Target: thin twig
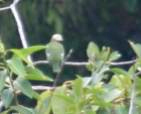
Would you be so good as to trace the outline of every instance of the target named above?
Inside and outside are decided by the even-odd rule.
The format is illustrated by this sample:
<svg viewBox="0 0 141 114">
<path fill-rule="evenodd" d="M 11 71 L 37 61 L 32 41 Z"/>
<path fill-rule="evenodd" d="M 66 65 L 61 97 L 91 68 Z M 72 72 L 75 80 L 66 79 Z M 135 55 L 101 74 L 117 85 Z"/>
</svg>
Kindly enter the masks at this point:
<svg viewBox="0 0 141 114">
<path fill-rule="evenodd" d="M 136 87 L 135 81 L 134 81 L 132 86 L 131 95 L 130 105 L 128 114 L 134 114 L 134 108 L 135 106 L 134 107 L 135 101 L 136 94 L 135 96 L 136 89 L 135 87 Z"/>
<path fill-rule="evenodd" d="M 137 72 L 133 77 L 133 82 L 131 92 L 131 97 L 129 110 L 128 114 L 134 114 L 135 109 L 135 105 L 136 91 L 136 77 L 141 74 L 141 71 Z"/>
<path fill-rule="evenodd" d="M 64 59 L 64 60 L 61 65 L 61 69 L 59 73 L 57 73 L 56 77 L 53 84 L 53 87 L 56 87 L 58 81 L 62 72 L 64 68 L 64 64 L 70 57 L 73 51 L 72 49 L 71 49 Z"/>
<path fill-rule="evenodd" d="M 25 39 L 27 39 L 25 33 L 23 26 L 23 24 L 21 20 L 21 18 L 16 7 L 14 6 L 10 8 L 12 9 L 11 10 L 16 21 L 17 26 L 19 33 L 19 34 L 21 38 L 22 43 L 24 48 L 27 48 L 28 46 L 27 40 Z"/>
<path fill-rule="evenodd" d="M 36 91 L 47 91 L 47 90 L 51 91 L 55 89 L 55 87 L 48 86 L 42 85 L 34 85 L 33 87 L 32 85 L 32 89 Z M 17 96 L 19 94 L 21 94 L 21 90 L 17 90 L 16 92 Z"/>
<path fill-rule="evenodd" d="M 0 12 L 1 11 L 9 10 L 11 8 L 8 6 L 6 7 L 0 8 Z"/>
<path fill-rule="evenodd" d="M 19 33 L 23 47 L 26 48 L 28 47 L 28 44 L 26 36 L 23 25 L 20 15 L 17 9 L 17 4 L 18 4 L 20 0 L 14 0 L 14 1 L 10 6 L 11 10 L 16 22 Z"/>
<path fill-rule="evenodd" d="M 131 60 L 127 61 L 115 62 L 107 62 L 107 64 L 109 64 L 113 66 L 121 66 L 133 64 L 137 61 L 135 60 Z M 79 66 L 77 67 L 81 66 L 85 66 L 89 64 L 89 62 L 77 62 L 71 61 L 67 61 L 63 64 L 69 66 L 77 66 L 75 67 Z M 38 61 L 34 61 L 34 63 L 32 64 L 37 65 L 44 64 L 48 64 L 50 63 L 46 60 L 40 60 Z"/>
<path fill-rule="evenodd" d="M 113 62 L 108 63 L 113 66 L 121 66 L 133 64 L 136 62 L 136 59 L 133 60 L 125 61 Z"/>
<path fill-rule="evenodd" d="M 77 62 L 67 61 L 63 64 L 69 66 L 85 66 L 89 64 L 88 62 Z M 50 63 L 46 60 L 41 60 L 37 61 L 34 61 L 33 64 L 36 65 L 44 64 L 48 64 Z"/>
<path fill-rule="evenodd" d="M 16 105 L 20 104 L 18 102 L 16 91 L 16 90 L 13 83 L 12 76 L 12 72 L 10 72 L 9 78 L 10 84 L 13 90 L 14 98 Z"/>
<path fill-rule="evenodd" d="M 37 85 L 39 86 L 32 86 L 32 89 L 36 91 L 40 91 L 49 90 L 54 90 L 56 88 L 49 86 Z"/>
</svg>

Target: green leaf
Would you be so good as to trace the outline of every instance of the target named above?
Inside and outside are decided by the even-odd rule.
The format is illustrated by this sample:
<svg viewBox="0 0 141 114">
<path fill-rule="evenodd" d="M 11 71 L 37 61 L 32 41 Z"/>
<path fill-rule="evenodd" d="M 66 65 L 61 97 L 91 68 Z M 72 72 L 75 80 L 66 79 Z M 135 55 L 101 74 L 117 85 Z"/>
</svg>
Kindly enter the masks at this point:
<svg viewBox="0 0 141 114">
<path fill-rule="evenodd" d="M 109 59 L 110 55 L 111 51 L 112 50 L 108 47 L 103 46 L 102 49 L 101 53 L 100 54 L 100 59 L 104 61 L 110 60 Z"/>
<path fill-rule="evenodd" d="M 4 71 L 0 71 L 0 93 L 2 91 L 5 85 L 5 80 L 7 76 L 7 73 L 5 69 Z"/>
<path fill-rule="evenodd" d="M 128 68 L 128 72 L 132 77 L 134 75 L 138 67 L 138 65 L 136 64 L 132 64 L 134 65 L 130 66 L 129 70 Z"/>
<path fill-rule="evenodd" d="M 16 55 L 23 60 L 27 62 L 29 62 L 27 59 L 27 57 L 33 53 L 34 53 L 41 50 L 46 49 L 46 46 L 40 45 L 36 45 L 38 46 L 33 46 L 28 48 L 22 49 L 11 49 L 10 51 L 14 53 Z"/>
<path fill-rule="evenodd" d="M 92 73 L 92 77 L 91 84 L 94 85 L 98 83 L 103 79 L 105 75 L 103 74 L 108 71 L 109 71 L 109 66 L 105 65 L 103 65 L 103 66 L 100 70 L 99 72 L 94 72 Z"/>
<path fill-rule="evenodd" d="M 123 69 L 119 68 L 111 68 L 111 71 L 115 73 L 116 74 L 120 75 L 121 74 L 126 76 L 130 76 L 128 73 L 128 72 Z"/>
<path fill-rule="evenodd" d="M 12 72 L 13 72 L 19 76 L 24 77 L 26 74 L 25 68 L 21 60 L 15 56 L 13 56 L 12 59 L 8 60 L 7 61 L 8 66 Z"/>
<path fill-rule="evenodd" d="M 117 87 L 122 90 L 126 90 L 126 91 L 131 88 L 132 82 L 131 78 L 129 76 L 121 75 L 114 75 L 111 80 L 110 83 L 116 87 Z"/>
<path fill-rule="evenodd" d="M 10 110 L 7 110 L 0 113 L 1 114 L 8 114 Z"/>
<path fill-rule="evenodd" d="M 53 95 L 51 91 L 46 91 L 42 93 L 41 93 L 38 99 L 37 106 L 36 105 L 36 110 L 37 110 L 39 114 L 50 114 L 51 108 L 51 101 L 52 95 Z"/>
<path fill-rule="evenodd" d="M 18 89 L 24 94 L 30 98 L 37 98 L 37 96 L 38 96 L 36 92 L 32 90 L 32 86 L 29 81 L 26 80 L 22 78 L 17 78 L 14 82 L 15 87 Z"/>
<path fill-rule="evenodd" d="M 0 38 L 0 55 L 4 54 L 5 50 L 5 48 L 3 43 Z"/>
<path fill-rule="evenodd" d="M 70 95 L 67 96 L 65 92 L 65 88 L 64 87 L 60 87 L 56 89 L 52 98 L 51 102 L 53 113 L 54 114 L 63 114 L 68 113 L 70 107 L 71 108 L 74 107 L 73 103 L 74 105 L 73 100 L 74 102 L 73 98 L 74 100 L 73 96 L 72 98 L 68 96 Z"/>
<path fill-rule="evenodd" d="M 138 97 L 137 95 L 135 101 L 138 108 L 141 108 L 141 96 L 139 95 Z"/>
<path fill-rule="evenodd" d="M 16 106 L 12 106 L 11 109 L 16 111 L 21 114 L 37 114 L 32 108 L 28 108 L 20 105 Z"/>
<path fill-rule="evenodd" d="M 138 93 L 141 93 L 141 80 L 139 76 L 137 79 L 136 77 L 136 86 Z"/>
<path fill-rule="evenodd" d="M 110 102 L 122 95 L 122 91 L 118 89 L 109 89 L 111 90 L 107 90 L 106 94 L 104 95 L 104 99 L 108 102 Z"/>
<path fill-rule="evenodd" d="M 81 99 L 81 98 L 83 94 L 83 80 L 80 78 L 79 78 L 75 80 L 73 84 L 73 89 L 75 96 L 76 94 L 77 100 Z"/>
<path fill-rule="evenodd" d="M 11 89 L 5 89 L 2 91 L 1 98 L 1 99 L 5 107 L 8 108 L 12 102 L 12 101 L 14 97 L 14 95 Z"/>
<path fill-rule="evenodd" d="M 92 79 L 92 77 L 84 77 L 83 80 L 83 87 L 87 87 L 90 82 Z"/>
<path fill-rule="evenodd" d="M 128 109 L 126 105 L 119 105 L 115 106 L 115 113 L 118 114 L 127 114 L 129 109 Z"/>
<path fill-rule="evenodd" d="M 94 59 L 95 61 L 95 59 L 99 54 L 100 53 L 99 48 L 94 42 L 90 42 L 88 45 L 87 50 L 87 55 L 89 59 L 93 61 Z"/>
<path fill-rule="evenodd" d="M 31 67 L 28 67 L 26 68 L 27 74 L 25 78 L 29 80 L 33 80 L 42 81 L 53 81 L 53 79 L 52 79 L 44 74 L 44 73 L 39 70 L 39 69 Z"/>
<path fill-rule="evenodd" d="M 136 54 L 140 59 L 141 56 L 141 44 L 131 42 L 130 40 L 129 42 L 132 48 Z"/>
<path fill-rule="evenodd" d="M 121 56 L 121 54 L 117 51 L 113 51 L 115 52 L 112 52 L 109 58 L 109 61 L 113 61 L 118 60 Z"/>
</svg>

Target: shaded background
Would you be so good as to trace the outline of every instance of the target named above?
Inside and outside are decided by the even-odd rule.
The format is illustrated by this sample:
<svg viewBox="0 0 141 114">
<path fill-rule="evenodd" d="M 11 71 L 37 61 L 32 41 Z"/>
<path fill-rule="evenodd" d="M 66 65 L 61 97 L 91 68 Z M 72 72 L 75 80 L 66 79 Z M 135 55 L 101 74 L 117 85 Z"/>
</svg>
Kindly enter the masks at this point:
<svg viewBox="0 0 141 114">
<path fill-rule="evenodd" d="M 86 48 L 89 41 L 94 41 L 100 46 L 104 45 L 112 47 L 112 49 L 120 51 L 123 55 L 122 60 L 126 60 L 130 59 L 134 57 L 133 51 L 129 48 L 128 40 L 136 41 L 141 43 L 141 12 L 140 14 L 141 8 L 141 0 L 21 0 L 21 1 L 18 7 L 20 13 L 23 21 L 28 38 L 28 41 L 30 45 L 42 44 L 46 44 L 50 39 L 51 35 L 55 33 L 62 33 L 64 37 L 64 42 L 63 42 L 67 52 L 70 48 L 74 48 L 74 52 L 70 59 L 74 61 L 86 61 L 87 57 L 86 56 Z M 5 43 L 7 48 L 20 48 L 22 47 L 15 22 L 13 17 L 10 11 L 0 12 L 0 35 Z M 84 68 L 71 68 L 67 67 L 64 71 L 66 75 L 62 80 L 68 78 L 76 72 L 84 75 L 84 74 L 88 75 Z M 44 52 L 34 55 L 34 59 L 37 60 L 41 59 L 45 59 Z M 1 7 L 6 5 L 12 2 L 12 0 L 5 0 L 5 2 L 1 2 L 0 5 Z M 40 66 L 46 73 L 50 67 Z"/>
</svg>

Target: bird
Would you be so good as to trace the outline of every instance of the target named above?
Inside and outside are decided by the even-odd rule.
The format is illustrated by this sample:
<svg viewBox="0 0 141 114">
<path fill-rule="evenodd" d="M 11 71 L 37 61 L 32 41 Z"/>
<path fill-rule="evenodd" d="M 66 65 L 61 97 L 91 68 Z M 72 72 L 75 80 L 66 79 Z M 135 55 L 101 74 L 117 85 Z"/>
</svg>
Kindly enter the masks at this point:
<svg viewBox="0 0 141 114">
<path fill-rule="evenodd" d="M 53 34 L 50 41 L 47 45 L 46 51 L 45 51 L 47 59 L 49 63 L 52 67 L 54 73 L 59 73 L 61 70 L 61 66 L 63 62 L 65 54 L 64 46 L 60 43 L 63 41 L 63 36 L 61 34 L 55 33 L 57 34 Z"/>
</svg>

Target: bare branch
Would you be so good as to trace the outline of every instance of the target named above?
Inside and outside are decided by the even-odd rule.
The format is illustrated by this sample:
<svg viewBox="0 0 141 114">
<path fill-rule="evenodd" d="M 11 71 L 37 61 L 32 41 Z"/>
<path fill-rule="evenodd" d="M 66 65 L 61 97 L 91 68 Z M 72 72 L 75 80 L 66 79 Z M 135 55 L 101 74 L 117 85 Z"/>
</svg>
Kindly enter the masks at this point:
<svg viewBox="0 0 141 114">
<path fill-rule="evenodd" d="M 17 26 L 20 37 L 23 47 L 24 48 L 28 48 L 28 43 L 24 29 L 24 27 L 22 21 L 22 20 L 19 13 L 17 9 L 17 6 L 20 1 L 21 0 L 14 0 L 13 3 L 8 6 L 1 8 L 0 7 L 0 11 L 2 11 L 6 10 L 11 9 L 11 11 L 15 19 Z M 32 61 L 32 59 L 30 55 L 28 58 L 28 59 L 31 63 Z"/>
<path fill-rule="evenodd" d="M 14 0 L 12 4 L 11 3 L 11 7 L 14 6 L 15 6 L 21 1 L 19 0 Z"/>
<path fill-rule="evenodd" d="M 126 61 L 116 62 L 107 62 L 107 64 L 109 64 L 113 66 L 120 66 L 134 64 L 136 62 L 136 58 L 135 60 Z M 77 62 L 71 61 L 67 61 L 63 64 L 69 66 L 79 66 L 77 67 L 81 66 L 85 66 L 89 64 L 89 62 Z M 36 61 L 32 64 L 37 65 L 44 64 L 48 64 L 48 61 L 46 60 L 38 60 L 40 61 Z"/>
<path fill-rule="evenodd" d="M 27 48 L 28 46 L 28 44 L 26 38 L 25 32 L 23 26 L 23 22 L 22 24 L 21 18 L 16 7 L 14 6 L 10 8 L 12 9 L 11 10 L 16 21 L 16 22 L 18 28 L 19 34 L 21 38 L 22 43 L 24 48 Z"/>
<path fill-rule="evenodd" d="M 71 62 L 67 61 L 69 62 L 65 62 L 65 65 L 72 66 L 85 66 L 89 64 L 89 62 L 73 62 L 69 61 Z"/>
<path fill-rule="evenodd" d="M 54 87 L 46 86 L 41 85 L 39 86 L 32 86 L 32 89 L 36 91 L 40 91 L 49 90 L 54 90 Z"/>
<path fill-rule="evenodd" d="M 36 91 L 48 91 L 46 90 L 51 91 L 55 89 L 55 87 L 42 85 L 34 85 L 36 86 L 32 86 L 32 89 Z M 21 90 L 17 90 L 16 93 L 17 95 L 22 93 Z M 1 103 L 1 102 L 0 101 L 0 103 Z"/>
<path fill-rule="evenodd" d="M 67 61 L 69 62 L 65 62 L 64 65 L 71 66 L 84 66 L 90 64 L 87 62 L 77 62 Z M 44 64 L 48 64 L 50 63 L 46 60 L 38 60 L 40 61 L 36 61 L 32 64 L 37 65 Z"/>
<path fill-rule="evenodd" d="M 8 6 L 6 7 L 0 8 L 0 11 L 3 11 L 8 10 L 12 7 Z"/>
<path fill-rule="evenodd" d="M 0 8 L 0 11 L 3 11 L 11 9 L 11 8 L 16 6 L 20 0 L 14 0 L 13 3 L 8 6 L 7 6 Z"/>
<path fill-rule="evenodd" d="M 113 62 L 108 63 L 113 66 L 120 66 L 133 64 L 136 62 L 136 59 L 133 60 L 125 61 Z"/>
<path fill-rule="evenodd" d="M 131 92 L 131 97 L 129 110 L 128 114 L 134 114 L 135 113 L 135 109 L 136 105 L 135 107 L 136 94 L 136 77 L 140 75 L 141 75 L 141 71 L 138 72 L 134 75 L 132 81 L 133 79 L 133 82 Z"/>
<path fill-rule="evenodd" d="M 11 10 L 16 22 L 18 30 L 21 40 L 22 44 L 24 48 L 28 48 L 28 43 L 25 31 L 24 32 L 24 28 L 21 17 L 17 9 L 17 6 L 16 6 L 20 0 L 14 0 L 13 4 L 11 6 Z M 28 56 L 28 59 L 31 63 L 32 61 L 32 60 L 31 56 Z"/>
</svg>

